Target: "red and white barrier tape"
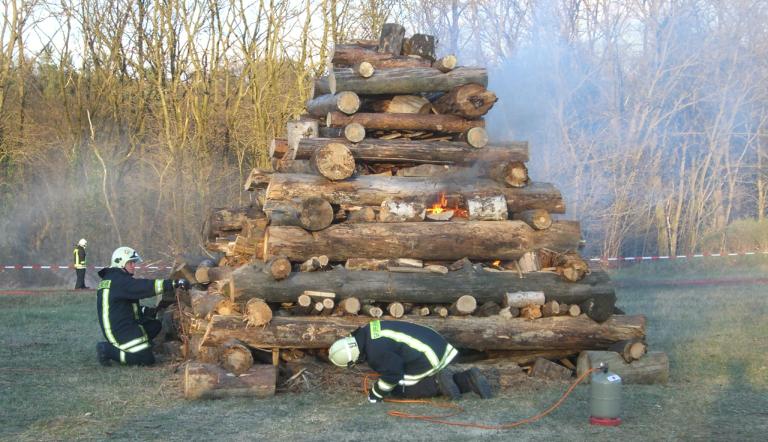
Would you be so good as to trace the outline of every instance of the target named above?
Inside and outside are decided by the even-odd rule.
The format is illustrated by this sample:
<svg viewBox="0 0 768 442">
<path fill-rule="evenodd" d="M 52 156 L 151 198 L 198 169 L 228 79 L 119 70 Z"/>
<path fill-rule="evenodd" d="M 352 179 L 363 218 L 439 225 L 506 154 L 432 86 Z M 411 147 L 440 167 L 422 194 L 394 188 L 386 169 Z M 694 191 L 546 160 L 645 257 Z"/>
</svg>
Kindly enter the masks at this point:
<svg viewBox="0 0 768 442">
<path fill-rule="evenodd" d="M 746 252 L 724 253 L 709 253 L 693 254 L 670 256 L 646 256 L 624 257 L 596 257 L 588 258 L 587 261 L 594 262 L 634 262 L 664 260 L 692 259 L 696 258 L 715 257 L 749 256 L 754 255 L 768 255 L 768 251 L 760 252 Z M 50 270 L 59 270 L 74 269 L 73 265 L 0 265 L 0 270 L 29 270 L 27 269 L 39 270 L 43 269 Z M 174 266 L 158 265 L 150 265 L 146 266 L 136 266 L 136 270 L 171 270 Z M 93 270 L 100 270 L 106 266 L 88 266 L 87 268 Z"/>
<path fill-rule="evenodd" d="M 768 255 L 768 251 L 764 251 L 760 252 L 747 252 L 725 253 L 710 253 L 694 254 L 670 256 L 648 256 L 626 257 L 597 257 L 589 258 L 588 261 L 595 262 L 606 262 L 629 261 L 646 261 L 665 260 L 688 259 L 710 257 L 742 256 L 759 255 Z"/>
<path fill-rule="evenodd" d="M 43 269 L 50 270 L 55 270 L 74 269 L 74 265 L 42 265 L 36 264 L 34 265 L 0 265 L 0 269 L 5 270 L 29 270 L 27 269 L 39 270 Z M 152 270 L 173 269 L 173 266 L 153 266 L 136 266 L 136 270 Z M 86 268 L 93 270 L 100 270 L 106 266 L 89 266 Z"/>
</svg>

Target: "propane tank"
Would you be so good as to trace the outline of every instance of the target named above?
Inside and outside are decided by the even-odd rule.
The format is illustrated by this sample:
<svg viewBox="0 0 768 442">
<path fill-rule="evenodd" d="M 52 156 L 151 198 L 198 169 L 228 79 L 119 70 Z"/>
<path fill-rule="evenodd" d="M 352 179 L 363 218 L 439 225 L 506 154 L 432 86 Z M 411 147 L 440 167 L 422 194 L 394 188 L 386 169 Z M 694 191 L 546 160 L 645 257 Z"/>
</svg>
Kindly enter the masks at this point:
<svg viewBox="0 0 768 442">
<path fill-rule="evenodd" d="M 599 366 L 599 370 L 591 375 L 590 392 L 590 422 L 592 425 L 613 426 L 618 426 L 621 422 L 619 415 L 621 411 L 621 397 L 622 381 L 620 376 L 609 371 L 607 364 L 601 362 Z"/>
</svg>

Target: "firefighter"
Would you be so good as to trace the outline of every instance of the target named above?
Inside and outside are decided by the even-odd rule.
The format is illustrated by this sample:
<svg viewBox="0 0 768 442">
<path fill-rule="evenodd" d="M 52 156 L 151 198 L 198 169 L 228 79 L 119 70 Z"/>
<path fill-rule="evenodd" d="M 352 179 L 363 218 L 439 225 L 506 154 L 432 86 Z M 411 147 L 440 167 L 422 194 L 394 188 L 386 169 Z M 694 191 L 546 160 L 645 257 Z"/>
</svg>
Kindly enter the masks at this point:
<svg viewBox="0 0 768 442">
<path fill-rule="evenodd" d="M 379 378 L 372 386 L 368 395 L 369 402 L 376 403 L 381 401 L 389 395 L 406 398 L 432 397 L 441 395 L 449 397 L 454 400 L 460 398 L 462 393 L 473 391 L 485 399 L 492 396 L 491 387 L 476 367 L 456 374 L 446 368 L 459 352 L 439 334 L 431 328 L 401 321 L 376 320 L 355 330 L 350 336 L 338 340 L 329 348 L 329 359 L 336 365 L 342 367 L 351 367 L 360 362 L 367 362 L 370 367 L 379 374 Z"/>
<path fill-rule="evenodd" d="M 76 273 L 76 280 L 75 289 L 89 289 L 85 285 L 85 276 L 87 264 L 86 263 L 86 250 L 87 242 L 85 238 L 81 238 L 76 245 L 73 251 L 74 261 L 74 266 Z"/>
<path fill-rule="evenodd" d="M 142 308 L 139 303 L 140 299 L 156 296 L 161 297 L 164 293 L 177 288 L 189 289 L 190 283 L 184 279 L 142 279 L 133 277 L 137 263 L 143 261 L 135 250 L 129 247 L 119 247 L 112 254 L 110 265 L 97 272 L 102 279 L 97 292 L 97 308 L 101 330 L 107 341 L 97 343 L 97 355 L 99 363 L 106 366 L 111 365 L 112 360 L 124 365 L 151 365 L 156 361 L 151 350 L 152 340 L 161 331 L 161 323 L 154 318 L 154 313 L 148 314 L 152 309 Z"/>
</svg>

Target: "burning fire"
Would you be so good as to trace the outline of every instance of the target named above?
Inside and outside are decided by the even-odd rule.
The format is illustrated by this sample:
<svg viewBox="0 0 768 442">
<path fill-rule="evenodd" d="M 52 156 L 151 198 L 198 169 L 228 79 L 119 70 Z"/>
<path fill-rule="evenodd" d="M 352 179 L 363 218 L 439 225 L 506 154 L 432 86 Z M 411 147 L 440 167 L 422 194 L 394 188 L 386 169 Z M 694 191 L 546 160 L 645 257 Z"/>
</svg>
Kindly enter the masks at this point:
<svg viewBox="0 0 768 442">
<path fill-rule="evenodd" d="M 447 210 L 453 210 L 453 217 L 468 217 L 468 211 L 459 207 L 459 202 L 457 198 L 454 204 L 454 207 L 449 207 L 449 202 L 445 195 L 445 193 L 441 192 L 436 203 L 431 206 L 432 207 L 427 208 L 427 212 L 433 214 L 439 214 Z"/>
<path fill-rule="evenodd" d="M 496 260 L 492 262 L 492 266 L 497 268 L 500 267 L 501 263 L 501 260 Z"/>
</svg>

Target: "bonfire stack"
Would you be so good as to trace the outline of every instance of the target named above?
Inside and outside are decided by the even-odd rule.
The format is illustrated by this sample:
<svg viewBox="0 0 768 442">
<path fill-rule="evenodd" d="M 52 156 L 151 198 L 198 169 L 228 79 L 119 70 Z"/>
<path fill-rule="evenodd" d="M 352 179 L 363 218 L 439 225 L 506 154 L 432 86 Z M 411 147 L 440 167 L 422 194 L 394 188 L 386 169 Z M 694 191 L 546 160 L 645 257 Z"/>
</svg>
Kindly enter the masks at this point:
<svg viewBox="0 0 768 442">
<path fill-rule="evenodd" d="M 252 206 L 214 211 L 207 224 L 208 249 L 225 254 L 218 267 L 202 266 L 195 271 L 195 280 L 208 289 L 193 291 L 184 315 L 186 331 L 191 333 L 191 350 L 200 360 L 221 361 L 222 349 L 268 349 L 287 360 L 312 349 L 325 349 L 335 340 L 376 317 L 403 319 L 433 327 L 458 347 L 530 364 L 543 357 L 562 362 L 584 350 L 604 350 L 621 343 L 641 343 L 646 334 L 643 316 L 614 315 L 615 293 L 605 272 L 590 269 L 576 251 L 581 243 L 579 223 L 551 218 L 566 211 L 562 196 L 553 185 L 531 180 L 524 162 L 530 158 L 526 142 L 489 142 L 483 118 L 497 99 L 488 89 L 485 68 L 457 67 L 455 56 L 435 57 L 434 37 L 418 33 L 406 39 L 403 26 L 386 23 L 379 40 L 336 46 L 328 75 L 317 80 L 304 117 L 288 124 L 287 138 L 272 141 L 273 170 L 253 170 L 244 187 L 256 195 Z M 545 361 L 539 363 L 534 372 L 549 373 Z"/>
</svg>

